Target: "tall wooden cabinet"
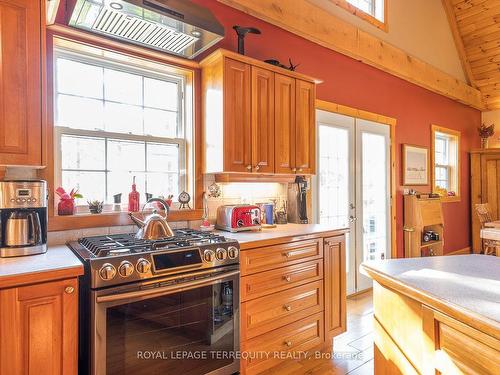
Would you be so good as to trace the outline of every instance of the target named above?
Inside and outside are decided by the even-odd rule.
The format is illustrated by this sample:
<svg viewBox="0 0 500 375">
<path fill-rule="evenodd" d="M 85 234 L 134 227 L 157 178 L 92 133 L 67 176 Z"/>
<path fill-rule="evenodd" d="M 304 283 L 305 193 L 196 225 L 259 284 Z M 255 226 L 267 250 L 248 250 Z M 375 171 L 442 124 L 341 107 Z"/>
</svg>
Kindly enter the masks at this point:
<svg viewBox="0 0 500 375">
<path fill-rule="evenodd" d="M 42 17 L 41 1 L 35 0 L 0 0 L 0 165 L 30 165 L 39 166 L 42 162 L 42 97 Z"/>
<path fill-rule="evenodd" d="M 315 132 L 315 85 L 318 81 L 304 75 L 271 65 L 239 54 L 224 50 L 217 50 L 201 62 L 205 151 L 205 173 L 306 174 L 315 174 L 316 137 Z"/>
<path fill-rule="evenodd" d="M 78 278 L 72 278 L 31 285 L 2 289 L 0 295 L 0 374 L 19 375 L 30 374 L 45 375 L 66 375 L 77 374 L 78 328 Z"/>
<path fill-rule="evenodd" d="M 480 236 L 480 224 L 475 209 L 475 205 L 481 203 L 488 203 L 492 213 L 492 219 L 496 220 L 500 219 L 500 149 L 485 149 L 481 150 L 471 150 L 471 211 L 473 250 L 474 254 L 482 251 L 482 242 Z"/>
</svg>

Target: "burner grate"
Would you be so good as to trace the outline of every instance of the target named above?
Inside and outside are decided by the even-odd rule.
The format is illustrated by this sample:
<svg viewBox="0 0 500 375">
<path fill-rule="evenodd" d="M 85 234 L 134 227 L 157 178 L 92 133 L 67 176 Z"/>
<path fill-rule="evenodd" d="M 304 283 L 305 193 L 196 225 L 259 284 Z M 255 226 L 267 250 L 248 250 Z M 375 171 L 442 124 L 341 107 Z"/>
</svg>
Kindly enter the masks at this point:
<svg viewBox="0 0 500 375">
<path fill-rule="evenodd" d="M 175 249 L 191 246 L 199 246 L 205 244 L 221 243 L 226 242 L 225 236 L 189 229 L 179 229 L 174 231 L 175 235 L 174 237 L 157 240 L 153 241 L 137 239 L 134 234 L 121 234 L 80 238 L 78 242 L 96 257 L 101 257 L 130 254 L 138 253 L 148 251 Z"/>
</svg>

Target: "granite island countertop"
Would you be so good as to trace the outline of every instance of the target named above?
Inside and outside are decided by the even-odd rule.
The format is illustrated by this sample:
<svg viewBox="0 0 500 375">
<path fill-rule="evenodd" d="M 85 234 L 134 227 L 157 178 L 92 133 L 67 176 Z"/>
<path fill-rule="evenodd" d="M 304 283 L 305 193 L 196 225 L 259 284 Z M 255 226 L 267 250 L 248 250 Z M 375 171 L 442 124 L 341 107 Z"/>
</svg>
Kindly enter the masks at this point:
<svg viewBox="0 0 500 375">
<path fill-rule="evenodd" d="M 340 235 L 349 232 L 347 228 L 341 229 L 337 229 L 330 225 L 320 224 L 298 224 L 288 223 L 290 224 L 278 225 L 274 228 L 264 228 L 258 231 L 244 231 L 235 233 L 217 230 L 213 233 L 219 233 L 227 238 L 231 238 L 238 241 L 242 250 L 259 247 L 265 244 L 266 246 L 281 242 L 285 238 L 291 238 L 295 241 L 321 236 Z"/>
<path fill-rule="evenodd" d="M 20 257 L 0 258 L 0 288 L 14 287 L 22 285 L 66 278 L 76 277 L 83 274 L 83 265 L 68 247 L 64 245 L 58 246 L 49 246 L 47 253 Z"/>
<path fill-rule="evenodd" d="M 377 281 L 387 285 L 405 294 L 411 294 L 424 303 L 438 309 L 451 310 L 472 320 L 477 319 L 487 322 L 497 330 L 500 330 L 500 257 L 481 255 L 458 255 L 454 256 L 443 256 L 415 258 L 394 259 L 372 262 L 366 262 L 361 265 L 362 271 Z"/>
</svg>

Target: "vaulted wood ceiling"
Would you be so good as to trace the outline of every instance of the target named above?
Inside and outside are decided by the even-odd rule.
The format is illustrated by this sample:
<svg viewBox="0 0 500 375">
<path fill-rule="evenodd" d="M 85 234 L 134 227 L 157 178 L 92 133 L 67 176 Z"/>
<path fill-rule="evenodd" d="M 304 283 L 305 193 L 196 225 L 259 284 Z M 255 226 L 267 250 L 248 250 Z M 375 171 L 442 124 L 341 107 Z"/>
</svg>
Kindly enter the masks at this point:
<svg viewBox="0 0 500 375">
<path fill-rule="evenodd" d="M 479 89 L 482 94 L 483 99 L 488 109 L 500 109 L 500 0 L 442 0 L 447 13 L 464 69 L 471 85 Z"/>
</svg>

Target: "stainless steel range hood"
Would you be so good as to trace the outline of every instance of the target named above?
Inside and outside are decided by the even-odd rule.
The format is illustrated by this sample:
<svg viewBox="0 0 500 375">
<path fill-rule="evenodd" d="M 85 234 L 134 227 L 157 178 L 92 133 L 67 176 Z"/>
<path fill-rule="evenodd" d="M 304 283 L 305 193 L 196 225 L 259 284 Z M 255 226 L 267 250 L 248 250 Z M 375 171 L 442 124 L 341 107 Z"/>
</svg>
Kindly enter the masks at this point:
<svg viewBox="0 0 500 375">
<path fill-rule="evenodd" d="M 71 26 L 161 51 L 188 58 L 192 58 L 221 40 L 224 36 L 224 28 L 215 18 L 209 10 L 186 0 L 77 0 L 70 17 L 68 24 Z"/>
</svg>

